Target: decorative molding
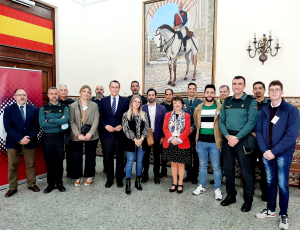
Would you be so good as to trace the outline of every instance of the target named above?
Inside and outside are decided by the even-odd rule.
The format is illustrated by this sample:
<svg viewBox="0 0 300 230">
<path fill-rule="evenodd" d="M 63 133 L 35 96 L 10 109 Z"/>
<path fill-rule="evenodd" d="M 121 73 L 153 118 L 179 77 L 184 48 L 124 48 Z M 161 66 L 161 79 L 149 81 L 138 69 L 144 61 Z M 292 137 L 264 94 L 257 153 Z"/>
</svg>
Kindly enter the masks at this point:
<svg viewBox="0 0 300 230">
<path fill-rule="evenodd" d="M 83 6 L 84 6 L 88 5 L 102 2 L 107 1 L 109 0 L 71 0 L 73 1 Z"/>
</svg>

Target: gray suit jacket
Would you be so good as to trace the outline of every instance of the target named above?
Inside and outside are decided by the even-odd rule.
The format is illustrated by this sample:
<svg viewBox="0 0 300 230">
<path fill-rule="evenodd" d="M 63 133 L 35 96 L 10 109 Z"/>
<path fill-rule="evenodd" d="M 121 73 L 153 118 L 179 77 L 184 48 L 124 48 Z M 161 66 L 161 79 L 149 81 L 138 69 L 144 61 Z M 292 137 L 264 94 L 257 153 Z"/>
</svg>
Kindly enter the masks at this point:
<svg viewBox="0 0 300 230">
<path fill-rule="evenodd" d="M 70 114 L 69 118 L 71 130 L 72 130 L 71 135 L 71 140 L 74 141 L 79 141 L 78 137 L 77 137 L 80 133 L 81 127 L 85 124 L 92 125 L 92 126 L 89 132 L 93 135 L 90 140 L 90 141 L 94 140 L 99 139 L 98 131 L 99 117 L 99 112 L 97 104 L 91 101 L 88 101 L 87 106 L 88 107 L 85 111 L 85 118 L 83 123 L 82 124 L 81 120 L 80 109 L 82 112 L 82 109 L 81 102 L 79 99 L 79 101 L 72 103 L 70 107 Z"/>
</svg>

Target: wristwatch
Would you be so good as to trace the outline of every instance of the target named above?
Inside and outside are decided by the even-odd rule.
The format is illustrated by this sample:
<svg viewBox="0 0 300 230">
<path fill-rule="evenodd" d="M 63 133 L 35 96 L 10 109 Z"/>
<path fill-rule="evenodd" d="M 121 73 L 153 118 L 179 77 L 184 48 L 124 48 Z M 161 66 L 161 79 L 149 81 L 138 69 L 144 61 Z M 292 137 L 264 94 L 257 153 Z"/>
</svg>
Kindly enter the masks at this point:
<svg viewBox="0 0 300 230">
<path fill-rule="evenodd" d="M 227 138 L 231 135 L 228 135 L 224 138 L 229 139 Z"/>
</svg>

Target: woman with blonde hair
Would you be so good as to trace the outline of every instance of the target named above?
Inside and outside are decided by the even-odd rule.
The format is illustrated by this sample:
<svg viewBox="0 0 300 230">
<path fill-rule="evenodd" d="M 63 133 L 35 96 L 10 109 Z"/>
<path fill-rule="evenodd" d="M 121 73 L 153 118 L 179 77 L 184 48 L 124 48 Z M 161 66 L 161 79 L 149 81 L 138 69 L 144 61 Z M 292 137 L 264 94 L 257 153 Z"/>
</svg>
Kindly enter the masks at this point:
<svg viewBox="0 0 300 230">
<path fill-rule="evenodd" d="M 135 156 L 136 154 L 136 175 L 135 186 L 138 190 L 142 190 L 142 187 L 140 183 L 142 168 L 143 157 L 145 153 L 145 150 L 147 146 L 147 142 L 146 138 L 149 134 L 149 125 L 148 118 L 146 114 L 142 109 L 142 101 L 140 95 L 136 95 L 131 98 L 129 110 L 123 114 L 122 122 L 122 126 L 126 137 L 124 144 L 124 149 L 126 153 L 127 158 L 126 171 L 126 184 L 125 193 L 129 195 L 131 192 L 131 180 L 132 168 Z"/>
<path fill-rule="evenodd" d="M 96 157 L 96 150 L 99 138 L 98 131 L 99 116 L 99 112 L 97 104 L 89 100 L 91 93 L 91 88 L 87 85 L 85 85 L 80 88 L 80 97 L 79 101 L 73 103 L 70 107 L 70 114 L 69 118 L 71 130 L 71 141 L 70 145 L 72 150 L 72 158 L 73 168 L 72 177 L 75 181 L 74 186 L 80 186 L 82 179 L 82 177 L 86 177 L 85 186 L 92 184 L 92 179 L 95 175 Z M 83 152 L 85 152 L 85 163 L 84 174 L 83 172 Z M 82 150 L 84 145 L 85 151 Z"/>
</svg>

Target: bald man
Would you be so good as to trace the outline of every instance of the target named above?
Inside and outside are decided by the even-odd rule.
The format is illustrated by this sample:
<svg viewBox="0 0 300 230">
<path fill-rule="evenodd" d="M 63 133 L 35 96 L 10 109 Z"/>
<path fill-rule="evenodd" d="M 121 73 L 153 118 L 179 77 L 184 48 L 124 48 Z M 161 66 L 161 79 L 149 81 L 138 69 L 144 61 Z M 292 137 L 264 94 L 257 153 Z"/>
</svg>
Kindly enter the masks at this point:
<svg viewBox="0 0 300 230">
<path fill-rule="evenodd" d="M 103 95 L 104 93 L 104 89 L 101 85 L 97 85 L 99 86 L 96 86 L 95 92 L 96 96 L 92 97 L 90 100 L 94 102 L 98 105 L 99 113 L 100 111 L 100 105 L 101 99 L 105 96 Z M 99 121 L 98 130 L 100 142 L 101 144 L 103 143 L 102 138 L 102 127 L 100 121 L 99 119 Z M 103 167 L 104 165 L 105 160 L 104 157 L 104 153 L 103 155 Z M 105 167 L 103 171 L 106 172 Z"/>
</svg>

